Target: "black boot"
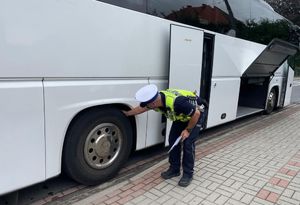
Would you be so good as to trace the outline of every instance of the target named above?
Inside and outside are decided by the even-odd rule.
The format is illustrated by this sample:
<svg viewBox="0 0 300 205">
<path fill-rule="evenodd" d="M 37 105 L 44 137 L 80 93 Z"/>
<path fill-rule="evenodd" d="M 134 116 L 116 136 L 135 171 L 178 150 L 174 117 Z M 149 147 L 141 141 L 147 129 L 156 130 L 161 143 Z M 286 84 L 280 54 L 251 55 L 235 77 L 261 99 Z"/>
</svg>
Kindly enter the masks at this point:
<svg viewBox="0 0 300 205">
<path fill-rule="evenodd" d="M 179 182 L 178 183 L 179 186 L 186 187 L 190 184 L 193 178 L 194 177 L 191 177 L 187 175 L 183 174 L 183 175 Z"/>
<path fill-rule="evenodd" d="M 179 171 L 175 171 L 170 168 L 166 171 L 161 173 L 161 177 L 164 179 L 169 179 L 180 175 L 180 172 Z"/>
</svg>

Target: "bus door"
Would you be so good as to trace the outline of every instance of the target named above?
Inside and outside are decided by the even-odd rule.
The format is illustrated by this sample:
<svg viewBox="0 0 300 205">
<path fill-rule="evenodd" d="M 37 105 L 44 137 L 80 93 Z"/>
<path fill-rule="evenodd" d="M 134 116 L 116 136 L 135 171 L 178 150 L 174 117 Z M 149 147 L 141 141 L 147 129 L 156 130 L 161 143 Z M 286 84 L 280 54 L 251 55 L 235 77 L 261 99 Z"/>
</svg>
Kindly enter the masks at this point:
<svg viewBox="0 0 300 205">
<path fill-rule="evenodd" d="M 196 91 L 197 95 L 199 95 L 201 80 L 202 65 L 203 47 L 204 32 L 201 30 L 186 27 L 175 25 L 171 25 L 170 30 L 170 54 L 169 77 L 169 88 L 182 89 L 193 91 Z M 171 121 L 167 120 L 166 136 L 165 141 L 165 145 L 168 146 L 168 138 L 171 126 Z"/>
<path fill-rule="evenodd" d="M 290 104 L 291 102 L 292 88 L 294 77 L 294 71 L 288 64 L 286 65 L 287 69 L 286 67 L 287 72 L 286 77 L 287 75 L 286 83 L 285 88 L 286 86 L 286 92 L 280 96 L 285 96 L 281 98 L 282 102 L 281 101 L 279 105 L 282 106 L 283 103 L 283 106 L 286 106 Z"/>
</svg>

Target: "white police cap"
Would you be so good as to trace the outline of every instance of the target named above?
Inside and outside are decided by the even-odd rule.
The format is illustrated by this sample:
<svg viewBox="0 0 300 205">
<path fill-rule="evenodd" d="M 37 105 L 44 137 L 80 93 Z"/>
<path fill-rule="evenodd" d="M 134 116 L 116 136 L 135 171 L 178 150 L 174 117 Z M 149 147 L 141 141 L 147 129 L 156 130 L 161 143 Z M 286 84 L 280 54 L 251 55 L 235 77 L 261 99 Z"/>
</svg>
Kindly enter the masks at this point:
<svg viewBox="0 0 300 205">
<path fill-rule="evenodd" d="M 149 84 L 141 88 L 136 92 L 135 97 L 137 101 L 141 102 L 141 107 L 145 107 L 148 104 L 154 101 L 158 95 L 158 90 L 157 86 L 153 84 Z"/>
</svg>

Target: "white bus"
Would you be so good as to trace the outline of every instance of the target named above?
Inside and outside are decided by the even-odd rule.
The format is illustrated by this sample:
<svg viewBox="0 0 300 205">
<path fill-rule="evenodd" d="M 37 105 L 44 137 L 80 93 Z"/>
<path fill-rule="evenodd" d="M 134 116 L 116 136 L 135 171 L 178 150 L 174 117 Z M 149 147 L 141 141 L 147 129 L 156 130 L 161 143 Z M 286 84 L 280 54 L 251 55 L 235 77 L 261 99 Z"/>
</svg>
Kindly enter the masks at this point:
<svg viewBox="0 0 300 205">
<path fill-rule="evenodd" d="M 162 89 L 169 87 L 193 90 L 197 90 L 209 103 L 207 127 L 216 126 L 256 112 L 265 111 L 269 113 L 276 107 L 282 107 L 289 104 L 290 100 L 293 71 L 286 62 L 287 57 L 295 54 L 298 48 L 284 41 L 274 40 L 268 46 L 240 38 L 236 29 L 241 21 L 232 15 L 238 9 L 233 6 L 229 9 L 224 7 L 228 1 L 217 7 L 208 3 L 213 1 L 190 1 L 188 5 L 175 5 L 186 1 L 137 1 L 131 0 L 102 2 L 94 0 L 29 0 L 25 1 L 3 0 L 0 7 L 0 192 L 0 196 L 5 194 L 59 175 L 63 170 L 75 180 L 84 184 L 95 184 L 100 183 L 114 176 L 123 165 L 131 151 L 143 149 L 161 143 L 167 142 L 165 132 L 166 124 L 161 122 L 161 115 L 151 111 L 128 119 L 121 112 L 137 105 L 133 94 L 141 87 L 152 82 Z M 196 14 L 196 20 L 203 24 L 206 30 L 196 25 L 173 19 L 187 14 Z M 212 12 L 217 20 L 211 27 L 211 32 L 209 20 Z M 264 3 L 262 8 L 271 11 Z M 274 17 L 282 18 L 277 13 Z M 223 29 L 217 30 L 221 24 Z M 264 15 L 268 12 L 258 12 Z M 164 11 L 157 10 L 164 7 Z"/>
</svg>

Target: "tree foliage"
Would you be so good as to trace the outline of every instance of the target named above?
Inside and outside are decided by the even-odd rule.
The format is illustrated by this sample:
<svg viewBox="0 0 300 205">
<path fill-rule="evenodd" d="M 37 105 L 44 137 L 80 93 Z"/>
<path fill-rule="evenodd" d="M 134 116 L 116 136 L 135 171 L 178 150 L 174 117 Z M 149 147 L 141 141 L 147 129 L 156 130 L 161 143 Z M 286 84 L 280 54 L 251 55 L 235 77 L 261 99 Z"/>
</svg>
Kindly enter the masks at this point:
<svg viewBox="0 0 300 205">
<path fill-rule="evenodd" d="M 252 20 L 248 20 L 246 24 L 239 22 L 237 26 L 238 26 L 238 34 L 237 32 L 238 37 L 249 40 L 264 44 L 268 44 L 270 42 L 275 38 L 279 38 L 283 40 L 289 41 L 290 38 L 289 33 L 289 24 L 288 22 L 284 20 L 270 21 L 267 19 L 265 19 L 259 22 L 256 22 Z"/>
</svg>

